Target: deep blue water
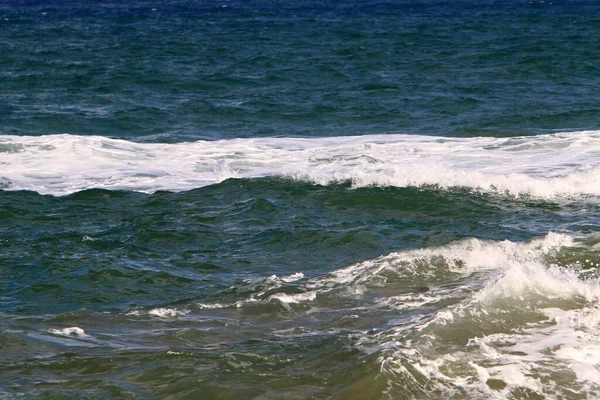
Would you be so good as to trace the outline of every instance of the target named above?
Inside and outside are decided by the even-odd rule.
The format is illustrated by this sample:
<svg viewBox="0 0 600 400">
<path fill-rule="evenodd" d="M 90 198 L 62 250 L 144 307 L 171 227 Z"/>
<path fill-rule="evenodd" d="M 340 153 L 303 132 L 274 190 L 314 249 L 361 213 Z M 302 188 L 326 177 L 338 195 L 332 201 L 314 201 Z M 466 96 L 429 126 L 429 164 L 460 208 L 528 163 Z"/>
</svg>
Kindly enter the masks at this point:
<svg viewBox="0 0 600 400">
<path fill-rule="evenodd" d="M 0 113 L 5 134 L 32 135 L 59 133 L 106 136 L 138 140 L 171 141 L 266 136 L 328 136 L 387 133 L 429 134 L 447 136 L 507 136 L 597 128 L 599 96 L 598 83 L 599 66 L 597 34 L 600 24 L 600 6 L 594 1 L 466 1 L 328 2 L 306 1 L 172 1 L 168 2 L 5 2 L 0 6 L 2 90 L 0 100 Z"/>
</svg>

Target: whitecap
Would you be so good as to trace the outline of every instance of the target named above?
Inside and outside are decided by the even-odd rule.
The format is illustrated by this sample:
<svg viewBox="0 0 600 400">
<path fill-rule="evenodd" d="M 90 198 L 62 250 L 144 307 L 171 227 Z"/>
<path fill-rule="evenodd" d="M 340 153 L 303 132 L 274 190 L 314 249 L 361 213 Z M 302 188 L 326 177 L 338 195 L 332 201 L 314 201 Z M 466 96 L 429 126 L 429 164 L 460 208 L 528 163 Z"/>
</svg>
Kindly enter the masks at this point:
<svg viewBox="0 0 600 400">
<path fill-rule="evenodd" d="M 155 317 L 162 318 L 174 318 L 178 316 L 183 316 L 189 314 L 189 311 L 185 310 L 174 309 L 161 307 L 159 308 L 155 308 L 148 311 L 148 315 Z"/>
<path fill-rule="evenodd" d="M 152 192 L 160 190 L 183 191 L 217 183 L 229 178 L 286 177 L 324 185 L 349 180 L 354 187 L 376 186 L 453 188 L 457 187 L 518 197 L 525 196 L 552 198 L 559 196 L 600 196 L 600 131 L 585 131 L 513 138 L 447 138 L 400 134 L 318 138 L 261 138 L 190 142 L 173 144 L 155 143 L 136 143 L 96 136 L 50 135 L 37 137 L 0 135 L 0 147 L 18 146 L 19 152 L 0 152 L 0 162 L 3 166 L 3 180 L 11 182 L 7 190 L 33 190 L 44 194 L 63 195 L 90 188 Z"/>
<path fill-rule="evenodd" d="M 91 338 L 82 328 L 76 327 L 67 327 L 69 328 L 57 329 L 49 329 L 48 332 L 57 335 L 72 337 L 83 338 Z"/>
</svg>

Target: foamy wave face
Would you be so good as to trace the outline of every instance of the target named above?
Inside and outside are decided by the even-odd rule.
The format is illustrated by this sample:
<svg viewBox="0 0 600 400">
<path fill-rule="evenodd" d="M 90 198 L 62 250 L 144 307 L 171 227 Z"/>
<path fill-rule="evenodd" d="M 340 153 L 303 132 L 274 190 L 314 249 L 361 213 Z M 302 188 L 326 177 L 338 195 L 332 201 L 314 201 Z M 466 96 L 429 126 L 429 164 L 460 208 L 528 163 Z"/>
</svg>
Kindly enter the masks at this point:
<svg viewBox="0 0 600 400">
<path fill-rule="evenodd" d="M 493 241 L 486 241 L 473 238 L 457 242 L 441 247 L 412 250 L 391 254 L 350 266 L 333 272 L 327 276 L 309 283 L 307 287 L 322 288 L 330 288 L 340 285 L 347 286 L 351 284 L 356 285 L 381 286 L 395 280 L 407 280 L 413 283 L 421 281 L 429 283 L 446 280 L 450 274 L 459 277 L 486 270 L 505 269 L 541 258 L 565 246 L 573 245 L 573 238 L 569 235 L 550 233 L 544 237 L 529 242 Z"/>
<path fill-rule="evenodd" d="M 374 337 L 367 337 L 358 345 L 371 353 L 373 348 L 381 350 L 382 373 L 388 377 L 391 392 L 397 385 L 410 386 L 414 393 L 430 393 L 433 389 L 442 398 L 546 398 L 551 394 L 553 398 L 596 398 L 600 389 L 597 365 L 600 360 L 600 315 L 598 307 L 600 288 L 596 279 L 581 281 L 577 265 L 562 267 L 545 262 L 545 258 L 550 250 L 573 245 L 562 235 L 550 235 L 543 239 L 515 246 L 493 279 L 489 279 L 487 284 L 453 305 L 441 308 L 432 319 L 411 326 L 399 325 Z"/>
<path fill-rule="evenodd" d="M 600 287 L 596 279 L 582 279 L 581 262 L 572 255 L 579 254 L 597 261 L 597 236 L 576 237 L 549 232 L 546 236 L 523 242 L 466 239 L 439 247 L 402 251 L 357 263 L 321 276 L 307 277 L 301 272 L 285 276 L 270 276 L 245 280 L 230 288 L 231 302 L 188 304 L 187 308 L 156 308 L 136 315 L 171 319 L 180 316 L 193 318 L 216 309 L 220 316 L 241 315 L 236 309 L 251 311 L 251 318 L 260 313 L 283 312 L 285 325 L 274 324 L 272 334 L 312 335 L 340 325 L 352 332 L 354 346 L 382 364 L 379 376 L 387 382 L 389 397 L 422 398 L 595 398 L 600 390 L 600 374 L 596 366 L 600 361 Z M 311 324 L 298 329 L 306 315 L 310 315 Z"/>
<path fill-rule="evenodd" d="M 323 304 L 330 304 L 332 299 L 359 299 L 369 292 L 380 288 L 427 287 L 427 291 L 421 294 L 411 293 L 404 295 L 378 297 L 374 296 L 369 305 L 359 300 L 361 307 L 382 307 L 400 311 L 434 304 L 442 299 L 455 298 L 461 299 L 470 296 L 473 290 L 480 289 L 495 271 L 504 271 L 533 262 L 539 263 L 546 257 L 554 254 L 563 247 L 573 245 L 573 237 L 562 234 L 550 233 L 546 236 L 528 242 L 490 241 L 475 239 L 464 240 L 440 247 L 404 251 L 353 264 L 325 275 L 306 279 L 301 272 L 285 277 L 273 276 L 248 280 L 234 289 L 241 296 L 235 301 L 228 304 L 198 304 L 199 309 L 214 308 L 242 308 L 277 303 L 290 311 L 290 304 L 297 305 L 307 311 L 310 306 L 319 307 Z M 454 287 L 437 287 L 438 283 L 457 280 L 478 273 L 489 273 L 481 280 L 473 279 L 469 282 L 461 282 L 459 291 Z M 292 283 L 295 292 L 289 292 Z"/>
<path fill-rule="evenodd" d="M 101 188 L 153 192 L 159 190 L 182 191 L 213 184 L 229 178 L 250 178 L 272 176 L 283 176 L 324 184 L 350 180 L 355 187 L 375 185 L 405 187 L 414 186 L 463 187 L 518 196 L 525 195 L 540 197 L 591 195 L 600 196 L 600 130 L 514 138 L 448 138 L 407 135 L 378 135 L 355 137 L 338 137 L 311 139 L 281 138 L 240 139 L 172 144 L 143 144 L 92 136 L 54 135 L 38 137 L 0 136 L 0 188 L 14 190 L 32 190 L 45 194 L 63 195 L 90 188 Z"/>
</svg>

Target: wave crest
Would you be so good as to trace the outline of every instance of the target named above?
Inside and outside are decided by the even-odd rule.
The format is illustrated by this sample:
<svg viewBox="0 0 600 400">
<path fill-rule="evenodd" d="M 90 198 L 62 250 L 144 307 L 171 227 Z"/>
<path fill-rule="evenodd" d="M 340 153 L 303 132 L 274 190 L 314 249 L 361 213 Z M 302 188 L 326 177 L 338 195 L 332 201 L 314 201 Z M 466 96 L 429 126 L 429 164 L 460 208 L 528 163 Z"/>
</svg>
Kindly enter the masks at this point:
<svg viewBox="0 0 600 400">
<path fill-rule="evenodd" d="M 252 178 L 274 176 L 288 177 L 325 185 L 341 181 L 351 181 L 354 186 L 438 187 L 443 189 L 461 187 L 519 197 L 523 195 L 545 198 L 560 196 L 600 196 L 600 130 L 513 138 L 448 138 L 412 135 L 379 135 L 309 139 L 291 138 L 261 138 L 167 144 L 151 143 L 137 143 L 95 136 L 54 135 L 36 137 L 16 136 L 0 136 L 0 163 L 3 167 L 0 179 L 0 188 L 11 190 L 32 190 L 44 194 L 63 195 L 91 188 L 152 192 L 160 190 L 182 191 L 217 183 L 229 178 Z"/>
</svg>

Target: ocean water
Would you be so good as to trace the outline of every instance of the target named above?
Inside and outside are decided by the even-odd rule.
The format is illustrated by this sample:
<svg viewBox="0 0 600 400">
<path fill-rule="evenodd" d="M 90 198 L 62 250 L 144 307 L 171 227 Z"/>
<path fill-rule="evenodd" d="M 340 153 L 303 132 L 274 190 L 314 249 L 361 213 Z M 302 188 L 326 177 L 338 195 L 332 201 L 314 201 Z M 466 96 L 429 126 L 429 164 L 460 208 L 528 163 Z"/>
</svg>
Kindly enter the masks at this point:
<svg viewBox="0 0 600 400">
<path fill-rule="evenodd" d="M 0 399 L 600 399 L 600 3 L 589 0 L 463 0 L 87 1 L 0 1 Z"/>
</svg>

